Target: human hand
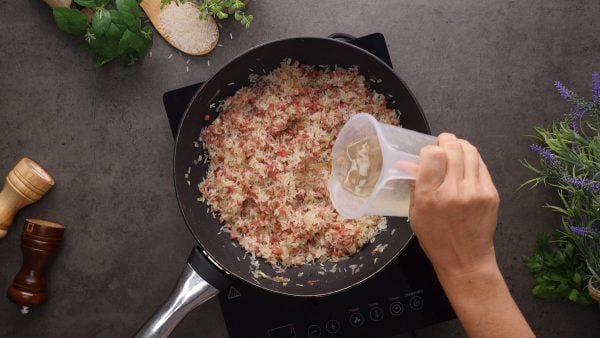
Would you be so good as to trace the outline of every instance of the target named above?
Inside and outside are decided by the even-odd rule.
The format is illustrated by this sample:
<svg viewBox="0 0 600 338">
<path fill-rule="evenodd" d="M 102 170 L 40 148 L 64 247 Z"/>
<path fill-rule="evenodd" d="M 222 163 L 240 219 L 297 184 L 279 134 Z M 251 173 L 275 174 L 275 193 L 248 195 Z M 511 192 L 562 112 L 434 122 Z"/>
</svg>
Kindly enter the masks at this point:
<svg viewBox="0 0 600 338">
<path fill-rule="evenodd" d="M 487 270 L 497 268 L 493 239 L 498 215 L 499 197 L 486 166 L 481 158 L 477 149 L 465 140 L 457 139 L 453 134 L 443 133 L 438 138 L 438 146 L 425 146 L 420 153 L 420 163 L 416 171 L 416 180 L 411 192 L 410 219 L 411 228 L 416 235 L 423 249 L 433 264 L 439 277 L 470 274 L 482 269 Z"/>
<path fill-rule="evenodd" d="M 419 166 L 399 163 L 405 170 L 414 171 L 416 178 L 411 194 L 410 223 L 423 249 L 433 264 L 439 279 L 453 307 L 469 336 L 478 337 L 534 337 L 534 334 L 512 298 L 497 265 L 493 243 L 493 236 L 497 220 L 499 201 L 498 194 L 487 169 L 476 148 L 466 141 L 458 139 L 452 134 L 443 133 L 438 138 L 438 146 L 425 146 L 420 153 L 420 162 Z M 494 313 L 493 318 L 486 314 Z"/>
</svg>

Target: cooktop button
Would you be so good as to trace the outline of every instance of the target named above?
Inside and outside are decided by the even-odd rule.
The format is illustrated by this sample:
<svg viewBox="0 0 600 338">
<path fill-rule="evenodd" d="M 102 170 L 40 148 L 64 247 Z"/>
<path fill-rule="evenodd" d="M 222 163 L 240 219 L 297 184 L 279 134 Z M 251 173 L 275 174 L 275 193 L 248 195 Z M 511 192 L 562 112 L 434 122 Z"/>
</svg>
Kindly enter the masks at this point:
<svg viewBox="0 0 600 338">
<path fill-rule="evenodd" d="M 423 306 L 423 299 L 419 296 L 414 296 L 410 298 L 409 303 L 410 307 L 414 310 L 421 310 Z"/>
<path fill-rule="evenodd" d="M 384 312 L 380 307 L 374 306 L 376 307 L 371 308 L 370 313 L 370 317 L 372 321 L 377 322 L 381 321 L 384 317 Z"/>
<path fill-rule="evenodd" d="M 363 325 L 364 323 L 364 317 L 361 313 L 357 312 L 355 312 L 350 315 L 350 320 L 349 318 L 350 324 L 354 327 L 359 327 Z"/>
<path fill-rule="evenodd" d="M 310 325 L 308 328 L 308 337 L 311 338 L 319 338 L 321 335 L 321 328 L 317 325 Z"/>
<path fill-rule="evenodd" d="M 339 330 L 340 332 L 340 322 L 334 319 L 329 319 L 325 325 L 325 331 L 332 334 L 334 333 L 338 333 Z"/>
<path fill-rule="evenodd" d="M 389 310 L 391 314 L 395 316 L 399 316 L 403 313 L 404 309 L 402 303 L 400 302 L 392 302 L 390 305 Z"/>
<path fill-rule="evenodd" d="M 330 320 L 326 322 L 325 327 L 326 331 L 331 334 L 335 334 L 335 333 L 339 332 L 341 326 L 338 320 Z"/>
</svg>

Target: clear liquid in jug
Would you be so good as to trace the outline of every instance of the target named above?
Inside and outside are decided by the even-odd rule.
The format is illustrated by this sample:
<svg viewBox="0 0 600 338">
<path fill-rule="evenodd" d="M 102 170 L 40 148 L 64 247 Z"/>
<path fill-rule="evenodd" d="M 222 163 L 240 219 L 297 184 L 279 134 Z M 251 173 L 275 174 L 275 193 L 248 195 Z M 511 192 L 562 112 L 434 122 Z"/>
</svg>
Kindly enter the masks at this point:
<svg viewBox="0 0 600 338">
<path fill-rule="evenodd" d="M 382 167 L 383 159 L 379 142 L 377 138 L 372 136 L 363 138 L 349 144 L 346 149 L 346 157 L 345 161 L 348 169 L 342 185 L 346 190 L 359 197 L 366 198 L 371 194 L 379 178 Z"/>
</svg>

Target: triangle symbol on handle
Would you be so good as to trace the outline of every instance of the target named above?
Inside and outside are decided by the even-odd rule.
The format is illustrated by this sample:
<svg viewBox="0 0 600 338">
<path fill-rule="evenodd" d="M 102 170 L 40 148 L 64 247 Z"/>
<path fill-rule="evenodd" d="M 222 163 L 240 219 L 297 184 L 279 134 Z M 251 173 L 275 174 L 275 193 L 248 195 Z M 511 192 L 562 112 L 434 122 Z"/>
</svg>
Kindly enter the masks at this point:
<svg viewBox="0 0 600 338">
<path fill-rule="evenodd" d="M 231 286 L 228 293 L 227 299 L 229 300 L 237 298 L 242 296 L 240 292 L 235 288 L 232 286 Z"/>
</svg>

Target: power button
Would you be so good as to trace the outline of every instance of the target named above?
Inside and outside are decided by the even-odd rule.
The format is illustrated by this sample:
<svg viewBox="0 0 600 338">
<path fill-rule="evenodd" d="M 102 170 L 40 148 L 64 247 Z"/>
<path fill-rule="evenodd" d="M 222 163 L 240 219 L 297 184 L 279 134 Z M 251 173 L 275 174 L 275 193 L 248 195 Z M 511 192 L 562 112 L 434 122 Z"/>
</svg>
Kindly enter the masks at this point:
<svg viewBox="0 0 600 338">
<path fill-rule="evenodd" d="M 422 297 L 418 296 L 412 296 L 409 301 L 409 305 L 412 309 L 417 311 L 422 309 L 423 305 L 423 301 Z"/>
</svg>

